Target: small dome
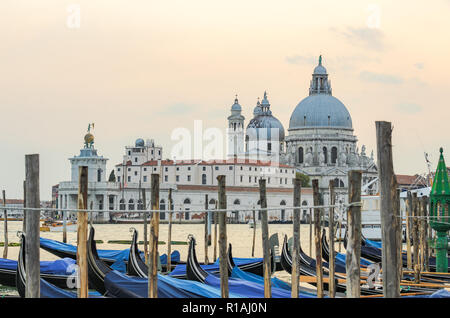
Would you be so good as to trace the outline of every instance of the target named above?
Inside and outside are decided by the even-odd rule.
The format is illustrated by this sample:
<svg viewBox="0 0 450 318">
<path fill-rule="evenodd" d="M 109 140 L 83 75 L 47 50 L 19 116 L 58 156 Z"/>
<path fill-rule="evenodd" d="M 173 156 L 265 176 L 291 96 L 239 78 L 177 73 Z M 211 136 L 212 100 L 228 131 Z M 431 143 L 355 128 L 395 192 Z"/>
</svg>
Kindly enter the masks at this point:
<svg viewBox="0 0 450 318">
<path fill-rule="evenodd" d="M 315 67 L 314 72 L 315 75 L 326 75 L 327 73 L 327 72 L 326 68 L 321 65 L 319 65 Z"/>
<path fill-rule="evenodd" d="M 144 147 L 145 145 L 145 143 L 143 139 L 142 138 L 138 138 L 135 143 L 135 146 L 138 147 Z"/>
<path fill-rule="evenodd" d="M 259 102 L 259 97 L 257 103 L 257 104 L 254 109 L 253 114 L 255 117 L 263 114 L 263 112 L 260 101 Z"/>
<path fill-rule="evenodd" d="M 279 141 L 284 141 L 285 137 L 285 133 L 284 128 L 280 121 L 272 115 L 259 115 L 250 120 L 249 124 L 247 126 L 247 130 L 246 134 L 250 140 L 256 140 L 256 138 L 261 139 L 270 140 L 272 136 L 272 132 L 271 129 L 278 129 L 278 137 Z"/>
<path fill-rule="evenodd" d="M 242 111 L 242 107 L 241 106 L 238 102 L 237 96 L 236 98 L 233 105 L 232 104 L 231 110 L 234 111 Z"/>
</svg>

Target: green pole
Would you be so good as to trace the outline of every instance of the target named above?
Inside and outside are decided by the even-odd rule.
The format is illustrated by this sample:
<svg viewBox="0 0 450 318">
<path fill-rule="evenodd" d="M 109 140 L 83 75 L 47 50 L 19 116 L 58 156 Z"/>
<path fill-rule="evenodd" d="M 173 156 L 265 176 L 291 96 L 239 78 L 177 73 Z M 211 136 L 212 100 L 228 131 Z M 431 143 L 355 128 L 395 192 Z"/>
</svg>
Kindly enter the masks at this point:
<svg viewBox="0 0 450 318">
<path fill-rule="evenodd" d="M 438 231 L 437 234 L 436 242 L 435 246 L 436 250 L 436 272 L 442 272 L 447 273 L 448 271 L 448 253 L 447 249 L 448 247 L 448 243 L 447 232 L 442 231 Z"/>
</svg>

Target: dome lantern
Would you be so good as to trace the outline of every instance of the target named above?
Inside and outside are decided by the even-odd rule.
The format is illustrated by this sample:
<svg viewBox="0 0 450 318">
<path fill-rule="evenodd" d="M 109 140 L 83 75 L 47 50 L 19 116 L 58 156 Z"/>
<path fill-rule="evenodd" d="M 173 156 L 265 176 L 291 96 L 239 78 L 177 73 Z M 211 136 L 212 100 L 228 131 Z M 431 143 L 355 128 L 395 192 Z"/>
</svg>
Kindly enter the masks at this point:
<svg viewBox="0 0 450 318">
<path fill-rule="evenodd" d="M 437 237 L 434 243 L 436 250 L 436 272 L 448 272 L 448 263 L 447 252 L 448 244 L 447 231 L 450 230 L 450 218 L 449 214 L 450 196 L 450 191 L 447 168 L 443 156 L 443 148 L 440 148 L 440 157 L 430 194 L 430 209 L 429 213 L 430 219 L 430 225 L 437 233 Z"/>
<path fill-rule="evenodd" d="M 320 54 L 319 59 L 319 63 L 314 70 L 311 81 L 309 93 L 310 95 L 315 94 L 327 94 L 331 95 L 332 93 L 330 81 L 328 80 L 328 76 L 326 68 L 322 66 L 322 57 Z"/>
</svg>

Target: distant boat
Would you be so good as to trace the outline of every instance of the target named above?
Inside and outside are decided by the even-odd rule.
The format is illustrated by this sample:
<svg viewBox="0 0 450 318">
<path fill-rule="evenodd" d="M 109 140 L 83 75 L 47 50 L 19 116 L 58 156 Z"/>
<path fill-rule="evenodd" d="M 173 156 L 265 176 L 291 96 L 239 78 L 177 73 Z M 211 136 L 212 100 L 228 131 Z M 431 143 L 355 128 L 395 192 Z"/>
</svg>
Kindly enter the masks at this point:
<svg viewBox="0 0 450 318">
<path fill-rule="evenodd" d="M 42 226 L 40 226 L 40 231 L 45 232 L 62 232 L 64 227 L 62 221 L 59 221 L 47 220 L 43 222 Z M 68 221 L 66 224 L 66 231 L 69 232 L 76 232 L 77 230 L 77 225 L 75 221 Z"/>
<path fill-rule="evenodd" d="M 7 221 L 23 221 L 23 218 L 21 217 L 9 217 L 8 216 Z M 2 217 L 1 216 L 0 221 L 4 221 L 4 217 Z"/>
</svg>

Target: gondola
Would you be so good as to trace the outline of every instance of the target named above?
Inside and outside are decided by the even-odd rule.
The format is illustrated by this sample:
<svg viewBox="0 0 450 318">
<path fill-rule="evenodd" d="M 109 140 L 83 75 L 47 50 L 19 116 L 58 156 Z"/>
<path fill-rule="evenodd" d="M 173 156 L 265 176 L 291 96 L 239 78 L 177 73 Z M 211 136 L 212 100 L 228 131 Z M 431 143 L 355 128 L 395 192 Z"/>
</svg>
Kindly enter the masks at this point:
<svg viewBox="0 0 450 318">
<path fill-rule="evenodd" d="M 148 267 L 142 259 L 139 252 L 137 243 L 138 233 L 137 229 L 132 228 L 133 232 L 132 242 L 130 247 L 129 260 L 127 266 L 127 271 L 128 275 L 145 278 L 149 277 L 148 276 Z"/>
<path fill-rule="evenodd" d="M 25 251 L 25 247 L 26 241 L 24 233 L 21 233 L 21 243 L 18 262 L 16 280 L 16 287 L 19 294 L 22 298 L 25 298 L 26 288 Z M 65 290 L 54 285 L 50 283 L 42 278 L 40 278 L 40 298 L 77 298 L 77 294 L 73 292 Z M 90 297 L 100 297 L 97 295 L 91 294 Z M 67 277 L 66 280 L 67 283 Z"/>
<path fill-rule="evenodd" d="M 132 242 L 130 248 L 129 261 L 127 264 L 127 271 L 128 275 L 137 277 L 146 278 L 148 277 L 148 267 L 142 259 L 139 252 L 137 243 L 138 235 L 138 231 L 132 227 L 131 229 L 133 232 Z M 183 272 L 178 270 L 170 273 L 169 272 L 169 276 L 180 279 L 187 279 L 185 271 Z M 186 267 L 185 263 L 180 262 L 175 266 L 178 266 L 174 268 L 181 267 Z M 206 266 L 213 267 L 212 265 L 208 265 Z"/>
<path fill-rule="evenodd" d="M 2 280 L 0 284 L 7 286 L 13 287 L 17 287 L 17 277 L 19 277 L 20 262 L 25 263 L 25 252 L 23 247 L 22 249 L 22 244 L 25 244 L 25 235 L 21 232 L 21 247 L 19 254 L 19 261 L 17 262 L 17 266 L 15 270 L 1 270 L 2 274 Z M 70 269 L 70 273 L 66 274 L 56 274 L 42 273 L 41 271 L 40 277 L 49 283 L 57 287 L 67 289 L 71 289 L 76 287 L 69 284 L 68 283 L 73 274 L 73 272 L 73 271 L 76 268 Z M 22 290 L 19 290 L 19 288 L 22 288 L 22 285 L 18 287 L 19 294 Z M 23 264 L 23 272 L 24 274 L 25 268 Z M 23 296 L 26 291 L 23 289 Z M 22 283 L 22 281 L 18 282 Z"/>
<path fill-rule="evenodd" d="M 299 261 L 300 263 L 300 274 L 302 275 L 316 277 L 315 260 L 314 262 L 314 266 L 311 265 L 310 258 L 305 254 L 303 252 L 300 245 Z M 292 257 L 289 251 L 287 240 L 287 236 L 284 237 L 283 247 L 281 257 L 281 262 L 283 267 L 287 272 L 292 273 Z M 346 278 L 336 273 L 335 280 L 336 292 L 341 292 L 345 293 L 346 289 L 346 285 L 338 282 L 338 278 L 344 279 Z M 376 289 L 372 289 L 361 287 L 361 295 L 377 295 L 382 294 L 382 291 Z M 328 290 L 328 283 L 324 283 L 324 288 Z M 322 277 L 327 278 L 328 276 L 325 272 Z M 316 286 L 315 282 L 310 285 Z"/>
<path fill-rule="evenodd" d="M 207 273 L 204 269 L 202 269 L 198 263 L 195 250 L 195 238 L 191 236 L 189 244 L 189 249 L 187 263 L 187 273 L 188 279 L 202 283 L 208 286 L 211 286 L 217 288 L 222 284 L 220 283 L 221 279 L 215 275 Z M 264 297 L 264 285 L 254 281 L 250 281 L 237 278 L 228 278 L 228 284 L 229 292 L 237 294 L 243 297 L 252 298 L 260 298 Z M 291 294 L 289 290 L 274 287 L 271 290 L 271 298 L 290 298 Z M 301 297 L 310 298 L 316 297 L 309 295 L 301 295 Z"/>
<path fill-rule="evenodd" d="M 113 270 L 107 265 L 104 261 L 99 258 L 98 253 L 96 247 L 96 243 L 94 239 L 95 233 L 95 229 L 91 226 L 89 231 L 89 235 L 87 245 L 87 256 L 88 272 L 89 286 L 93 288 L 103 295 L 107 295 L 106 294 L 105 282 L 104 282 L 106 274 L 107 274 Z"/>
<path fill-rule="evenodd" d="M 44 238 L 40 238 L 40 247 L 48 252 L 61 258 L 71 258 L 76 260 L 77 248 L 76 246 L 49 239 Z M 123 250 L 102 250 L 98 251 L 101 260 L 109 266 L 113 265 L 116 261 L 120 261 L 122 260 L 127 261 L 128 253 L 128 249 Z"/>
<path fill-rule="evenodd" d="M 361 257 L 365 258 L 373 262 L 378 263 L 382 263 L 382 248 L 376 247 L 376 244 L 372 244 L 368 243 L 366 238 L 362 237 L 361 240 Z M 429 264 L 430 272 L 436 272 L 436 257 L 429 257 Z M 402 262 L 403 267 L 407 267 L 407 254 L 403 250 L 402 255 Z M 344 238 L 344 246 L 346 249 L 347 243 L 347 234 Z M 449 269 L 450 271 L 450 265 Z M 450 260 L 449 263 L 450 264 Z"/>
<path fill-rule="evenodd" d="M 238 265 L 238 268 L 245 272 L 247 272 L 255 274 L 260 276 L 264 276 L 263 261 L 264 260 L 259 260 L 261 261 L 254 261 L 256 262 L 240 265 Z M 233 269 L 236 265 L 233 259 L 232 252 L 232 246 L 230 242 L 228 249 L 227 256 L 227 265 L 229 274 L 230 276 Z M 274 272 L 276 264 L 275 263 L 274 256 L 272 252 L 272 250 L 269 250 L 270 255 L 271 269 L 272 273 Z"/>
<path fill-rule="evenodd" d="M 15 279 L 17 270 L 17 261 L 6 259 L 0 259 L 0 285 L 11 287 L 15 287 L 16 285 Z"/>
<path fill-rule="evenodd" d="M 325 231 L 323 231 L 321 241 L 322 239 L 322 257 L 325 261 L 329 263 L 330 255 L 330 248 L 327 240 Z M 368 266 L 373 263 L 361 257 L 360 261 L 361 265 L 362 268 L 366 268 Z M 345 267 L 345 260 L 343 261 L 336 256 L 341 255 L 342 258 L 342 254 L 338 253 L 335 252 L 335 263 L 340 263 L 341 265 Z"/>
<path fill-rule="evenodd" d="M 69 288 L 67 285 L 67 280 L 73 273 L 75 269 L 75 261 L 68 258 L 54 261 L 41 261 L 40 264 L 41 277 L 47 281 L 59 287 L 67 289 Z M 0 285 L 11 287 L 16 287 L 16 275 L 18 266 L 18 262 L 14 260 L 6 259 L 0 259 Z"/>
</svg>

